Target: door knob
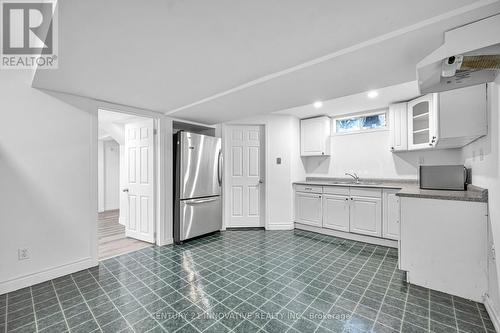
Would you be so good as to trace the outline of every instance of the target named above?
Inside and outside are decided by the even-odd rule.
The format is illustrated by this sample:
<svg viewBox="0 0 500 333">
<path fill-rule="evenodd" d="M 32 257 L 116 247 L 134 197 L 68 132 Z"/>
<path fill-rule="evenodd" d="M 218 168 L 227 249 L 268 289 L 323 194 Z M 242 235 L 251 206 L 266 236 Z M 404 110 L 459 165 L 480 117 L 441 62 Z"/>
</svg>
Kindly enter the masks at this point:
<svg viewBox="0 0 500 333">
<path fill-rule="evenodd" d="M 261 184 L 264 182 L 262 179 L 259 179 L 258 183 Z"/>
<path fill-rule="evenodd" d="M 129 192 L 129 189 L 127 188 L 125 189 L 123 189 L 122 192 Z"/>
</svg>

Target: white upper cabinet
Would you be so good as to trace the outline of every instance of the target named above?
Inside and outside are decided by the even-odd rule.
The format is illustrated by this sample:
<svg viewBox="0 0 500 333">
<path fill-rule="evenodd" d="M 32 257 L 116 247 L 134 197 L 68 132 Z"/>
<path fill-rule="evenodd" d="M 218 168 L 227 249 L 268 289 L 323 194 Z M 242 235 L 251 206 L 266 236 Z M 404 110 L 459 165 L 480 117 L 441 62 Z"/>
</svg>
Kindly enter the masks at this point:
<svg viewBox="0 0 500 333">
<path fill-rule="evenodd" d="M 391 138 L 390 147 L 391 151 L 407 150 L 460 148 L 482 136 L 487 135 L 487 84 L 480 85 L 425 95 L 407 103 L 407 148 L 403 148 L 406 143 L 400 140 L 400 134 L 405 132 L 404 124 L 398 116 L 403 112 L 401 104 L 390 105 L 390 118 Z"/>
<path fill-rule="evenodd" d="M 397 104 L 393 104 L 389 106 L 389 117 L 390 139 L 390 151 L 404 151 L 408 149 L 408 138 L 407 103 L 399 103 Z"/>
<path fill-rule="evenodd" d="M 301 120 L 301 156 L 326 156 L 330 155 L 330 146 L 331 124 L 330 118 L 325 116 Z"/>
<path fill-rule="evenodd" d="M 423 96 L 407 103 L 408 117 L 408 150 L 426 149 L 435 147 L 438 139 L 437 128 L 438 130 L 438 93 Z"/>
</svg>

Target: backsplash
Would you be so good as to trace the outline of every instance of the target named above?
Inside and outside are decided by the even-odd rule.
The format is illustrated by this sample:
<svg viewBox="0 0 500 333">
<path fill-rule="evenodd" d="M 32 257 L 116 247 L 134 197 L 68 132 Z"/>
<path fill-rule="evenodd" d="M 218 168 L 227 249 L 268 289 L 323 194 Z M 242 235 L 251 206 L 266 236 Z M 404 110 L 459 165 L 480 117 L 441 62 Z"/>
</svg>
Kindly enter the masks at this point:
<svg viewBox="0 0 500 333">
<path fill-rule="evenodd" d="M 345 177 L 345 172 L 356 172 L 360 177 L 369 178 L 410 179 L 418 179 L 418 165 L 425 164 L 429 165 L 436 164 L 463 164 L 461 149 L 427 150 L 408 152 L 392 153 L 389 149 L 389 131 L 384 130 L 357 134 L 335 135 L 331 137 L 332 152 L 330 157 L 302 157 L 302 163 L 307 177 Z"/>
</svg>

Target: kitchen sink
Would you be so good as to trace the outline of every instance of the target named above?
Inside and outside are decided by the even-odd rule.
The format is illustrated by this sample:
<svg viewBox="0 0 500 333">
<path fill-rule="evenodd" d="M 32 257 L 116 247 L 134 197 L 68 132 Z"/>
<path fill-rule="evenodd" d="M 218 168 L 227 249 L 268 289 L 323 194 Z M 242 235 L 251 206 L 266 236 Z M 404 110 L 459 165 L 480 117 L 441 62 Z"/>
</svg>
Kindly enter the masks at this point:
<svg viewBox="0 0 500 333">
<path fill-rule="evenodd" d="M 379 181 L 361 181 L 356 183 L 355 181 L 331 181 L 330 184 L 335 185 L 356 185 L 360 186 L 365 185 L 379 185 L 383 183 Z"/>
<path fill-rule="evenodd" d="M 357 184 L 362 185 L 379 185 L 383 183 L 379 181 L 361 181 L 361 182 Z"/>
<path fill-rule="evenodd" d="M 352 181 L 333 181 L 331 182 L 330 183 L 330 184 L 337 185 L 351 185 L 356 183 Z"/>
</svg>

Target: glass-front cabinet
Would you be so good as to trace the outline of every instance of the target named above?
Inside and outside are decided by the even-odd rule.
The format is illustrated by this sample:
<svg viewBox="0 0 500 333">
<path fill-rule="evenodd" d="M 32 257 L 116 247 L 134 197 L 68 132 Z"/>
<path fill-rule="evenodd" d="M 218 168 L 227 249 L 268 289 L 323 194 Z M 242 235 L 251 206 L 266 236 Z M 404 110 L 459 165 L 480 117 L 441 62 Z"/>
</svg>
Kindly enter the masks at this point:
<svg viewBox="0 0 500 333">
<path fill-rule="evenodd" d="M 433 148 L 437 142 L 438 138 L 438 93 L 429 94 L 408 102 L 408 148 L 409 150 Z"/>
</svg>

